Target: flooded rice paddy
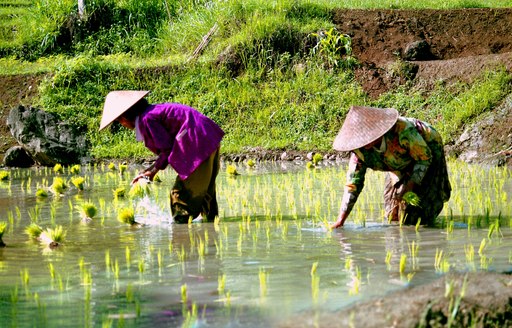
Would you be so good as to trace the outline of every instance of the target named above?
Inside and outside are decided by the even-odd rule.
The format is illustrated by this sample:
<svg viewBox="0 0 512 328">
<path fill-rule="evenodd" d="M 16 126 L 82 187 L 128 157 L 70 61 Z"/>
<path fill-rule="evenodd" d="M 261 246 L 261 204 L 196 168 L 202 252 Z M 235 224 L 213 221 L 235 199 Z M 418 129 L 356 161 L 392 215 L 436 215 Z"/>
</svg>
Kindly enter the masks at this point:
<svg viewBox="0 0 512 328">
<path fill-rule="evenodd" d="M 141 167 L 127 167 L 102 165 L 65 168 L 59 174 L 52 168 L 35 168 L 4 171 L 8 176 L 0 181 L 0 221 L 7 224 L 2 238 L 7 247 L 0 248 L 0 327 L 67 326 L 135 327 L 140 326 L 171 327 L 260 327 L 277 326 L 280 322 L 305 311 L 334 311 L 394 291 L 431 282 L 449 271 L 512 271 L 512 172 L 504 168 L 486 168 L 455 162 L 449 163 L 453 192 L 435 228 L 389 224 L 383 218 L 382 190 L 384 174 L 370 171 L 367 177 L 365 189 L 343 229 L 328 231 L 325 224 L 335 220 L 342 194 L 346 168 L 343 164 L 327 163 L 308 169 L 303 162 L 258 164 L 251 169 L 241 163 L 236 166 L 239 175 L 228 174 L 225 163 L 217 181 L 220 219 L 213 223 L 170 224 L 168 193 L 176 175 L 169 169 L 158 174 L 162 181 L 150 184 L 144 193 L 130 193 L 130 181 Z M 136 224 L 126 224 L 118 220 L 119 212 L 132 207 Z M 37 239 L 28 235 L 25 230 L 33 222 L 46 231 Z M 50 247 L 49 243 L 59 226 L 65 234 L 57 247 Z M 64 181 L 68 188 L 58 190 L 58 177 Z M 92 218 L 84 219 L 86 204 Z M 41 190 L 47 191 L 47 197 L 36 196 Z M 83 185 L 72 183 L 81 177 Z"/>
</svg>

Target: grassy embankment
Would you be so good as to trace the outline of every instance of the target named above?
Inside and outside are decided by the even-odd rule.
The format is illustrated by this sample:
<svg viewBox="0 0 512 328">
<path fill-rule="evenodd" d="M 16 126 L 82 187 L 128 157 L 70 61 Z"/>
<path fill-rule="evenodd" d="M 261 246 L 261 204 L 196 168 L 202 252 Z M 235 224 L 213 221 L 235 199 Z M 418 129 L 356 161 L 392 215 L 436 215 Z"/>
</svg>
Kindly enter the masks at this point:
<svg viewBox="0 0 512 328">
<path fill-rule="evenodd" d="M 450 141 L 461 126 L 481 113 L 491 109 L 509 93 L 511 77 L 506 72 L 487 72 L 473 85 L 459 84 L 448 87 L 441 84 L 428 94 L 407 84 L 374 100 L 370 99 L 354 79 L 353 70 L 358 63 L 350 55 L 350 40 L 341 34 L 334 34 L 318 43 L 315 32 L 332 28 L 332 8 L 433 8 L 506 7 L 509 1 L 426 1 L 419 4 L 415 1 L 294 1 L 236 0 L 213 2 L 207 1 L 101 0 L 88 7 L 83 22 L 77 19 L 76 0 L 42 1 L 12 0 L 0 6 L 2 21 L 0 33 L 0 74 L 50 73 L 42 84 L 36 105 L 48 111 L 58 113 L 62 118 L 88 127 L 92 155 L 99 158 L 145 157 L 150 153 L 133 138 L 132 132 L 117 128 L 101 133 L 97 132 L 104 96 L 113 89 L 144 89 L 153 91 L 148 98 L 150 102 L 181 102 L 197 108 L 218 122 L 227 133 L 222 152 L 234 153 L 243 151 L 248 147 L 328 151 L 349 107 L 353 104 L 398 108 L 401 113 L 430 121 L 440 130 L 446 141 Z M 195 60 L 188 59 L 202 39 L 215 24 L 219 27 L 204 52 Z"/>
</svg>

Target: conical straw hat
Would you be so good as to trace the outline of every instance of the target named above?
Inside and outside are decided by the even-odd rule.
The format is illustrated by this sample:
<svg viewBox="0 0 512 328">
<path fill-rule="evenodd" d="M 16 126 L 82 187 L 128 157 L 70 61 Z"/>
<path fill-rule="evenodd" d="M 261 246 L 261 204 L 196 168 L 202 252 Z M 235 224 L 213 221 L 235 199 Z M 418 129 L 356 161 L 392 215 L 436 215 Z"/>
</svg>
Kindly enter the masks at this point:
<svg viewBox="0 0 512 328">
<path fill-rule="evenodd" d="M 398 118 L 398 111 L 393 108 L 377 108 L 358 106 L 352 106 L 342 126 L 333 143 L 333 148 L 339 151 L 351 151 L 362 147 L 369 144 L 382 136 L 393 127 Z"/>
<path fill-rule="evenodd" d="M 133 91 L 125 90 L 123 91 L 113 91 L 109 93 L 106 97 L 99 129 L 100 131 L 109 125 L 132 106 L 149 93 L 149 91 Z"/>
</svg>

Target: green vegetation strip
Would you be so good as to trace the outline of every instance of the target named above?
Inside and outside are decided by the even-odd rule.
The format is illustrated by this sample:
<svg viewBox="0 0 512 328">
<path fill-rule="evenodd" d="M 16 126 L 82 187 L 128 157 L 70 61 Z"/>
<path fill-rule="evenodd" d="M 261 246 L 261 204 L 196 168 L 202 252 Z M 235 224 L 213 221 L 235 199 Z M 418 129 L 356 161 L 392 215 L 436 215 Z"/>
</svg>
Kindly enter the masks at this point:
<svg viewBox="0 0 512 328">
<path fill-rule="evenodd" d="M 109 91 L 116 89 L 150 89 L 149 101 L 154 103 L 170 101 L 184 103 L 195 107 L 219 123 L 227 133 L 223 143 L 223 152 L 241 152 L 250 147 L 327 151 L 350 106 L 354 104 L 397 108 L 402 115 L 417 117 L 432 122 L 448 143 L 460 127 L 498 104 L 511 90 L 511 76 L 503 70 L 486 73 L 474 84 L 440 85 L 427 95 L 406 85 L 381 96 L 375 100 L 369 98 L 354 77 L 356 62 L 350 53 L 350 38 L 333 30 L 332 10 L 336 8 L 397 8 L 396 1 L 371 2 L 349 1 L 308 1 L 286 0 L 277 2 L 232 0 L 223 2 L 197 1 L 168 1 L 102 0 L 91 3 L 85 23 L 77 24 L 75 0 L 50 2 L 39 0 L 20 19 L 15 36 L 0 32 L 0 71 L 4 74 L 50 73 L 41 85 L 37 106 L 55 113 L 77 125 L 87 125 L 92 156 L 103 158 L 145 157 L 149 154 L 142 144 L 135 142 L 132 133 L 116 126 L 101 135 L 97 131 L 104 98 Z M 434 2 L 401 1 L 399 8 L 505 7 L 510 1 L 449 1 L 444 4 Z M 191 55 L 213 26 L 219 27 L 199 58 L 191 60 Z M 321 30 L 326 31 L 323 38 L 316 33 Z"/>
</svg>

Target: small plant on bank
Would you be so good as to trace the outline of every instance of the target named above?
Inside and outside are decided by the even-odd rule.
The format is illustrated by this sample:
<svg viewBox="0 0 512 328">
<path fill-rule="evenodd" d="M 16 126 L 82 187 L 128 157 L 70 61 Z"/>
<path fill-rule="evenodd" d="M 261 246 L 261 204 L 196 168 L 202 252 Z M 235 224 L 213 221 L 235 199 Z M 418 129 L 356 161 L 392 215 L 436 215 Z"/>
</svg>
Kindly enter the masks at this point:
<svg viewBox="0 0 512 328">
<path fill-rule="evenodd" d="M 323 160 L 323 156 L 321 154 L 317 153 L 315 153 L 312 158 L 312 162 L 314 166 L 318 165 L 319 162 Z"/>
<path fill-rule="evenodd" d="M 317 43 L 312 50 L 312 54 L 318 56 L 325 61 L 326 68 L 334 68 L 338 67 L 343 68 L 350 68 L 355 66 L 357 60 L 352 55 L 351 39 L 348 35 L 340 33 L 334 28 L 321 31 L 317 33 L 312 33 L 312 36 L 317 37 Z"/>
<path fill-rule="evenodd" d="M 7 229 L 7 222 L 2 222 L 4 221 L 0 222 L 0 247 L 4 247 L 6 246 L 2 239 L 3 235 Z"/>
</svg>

